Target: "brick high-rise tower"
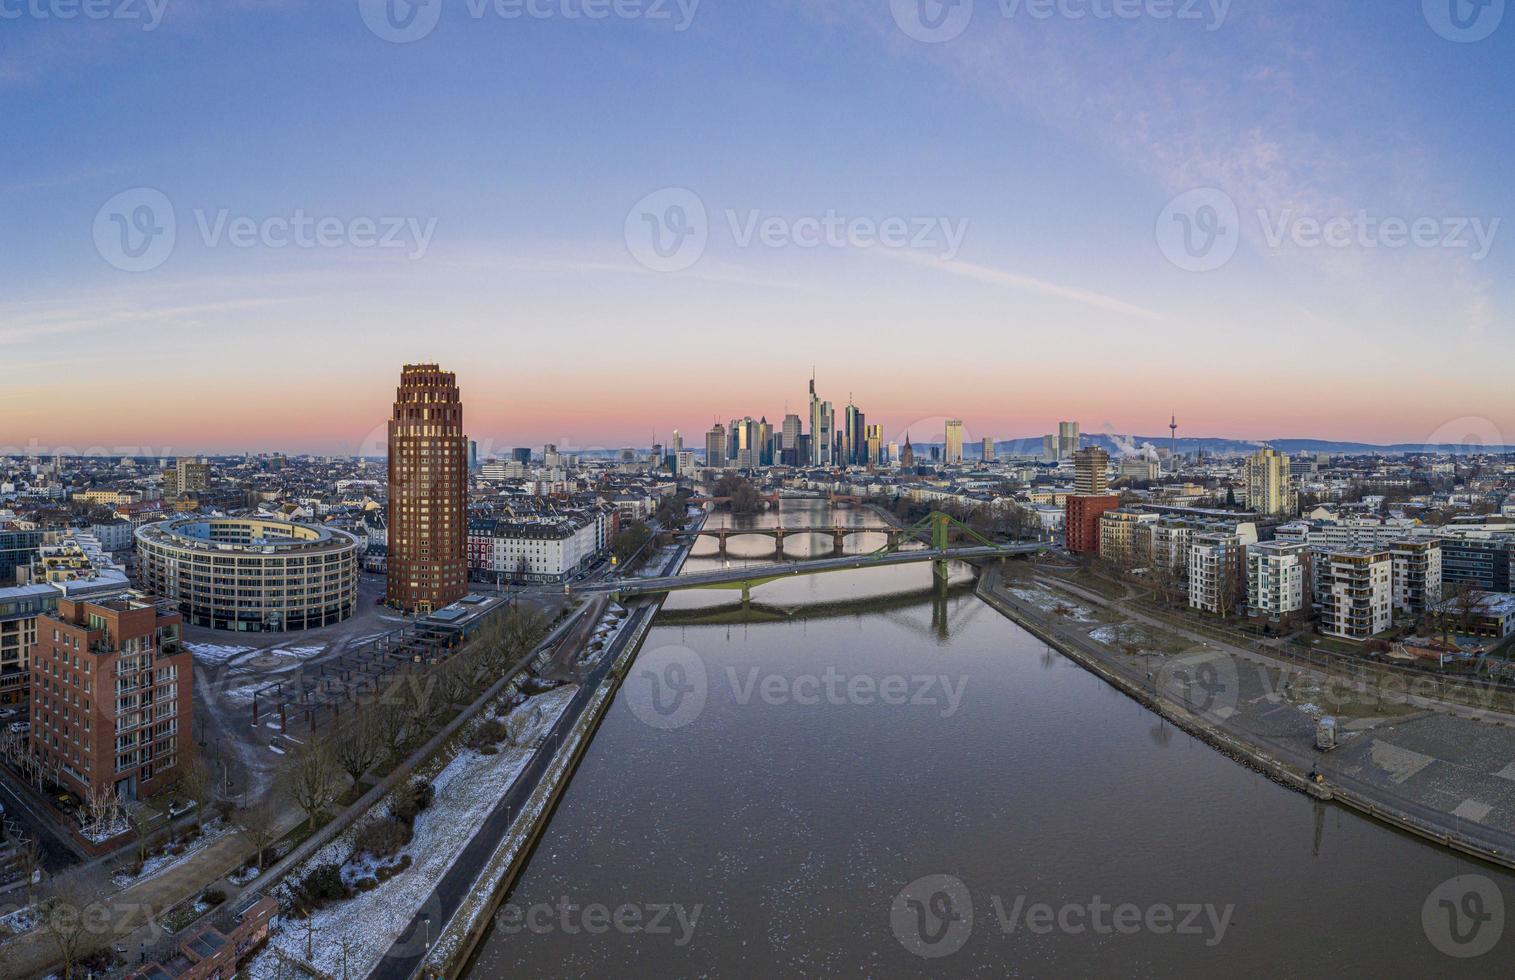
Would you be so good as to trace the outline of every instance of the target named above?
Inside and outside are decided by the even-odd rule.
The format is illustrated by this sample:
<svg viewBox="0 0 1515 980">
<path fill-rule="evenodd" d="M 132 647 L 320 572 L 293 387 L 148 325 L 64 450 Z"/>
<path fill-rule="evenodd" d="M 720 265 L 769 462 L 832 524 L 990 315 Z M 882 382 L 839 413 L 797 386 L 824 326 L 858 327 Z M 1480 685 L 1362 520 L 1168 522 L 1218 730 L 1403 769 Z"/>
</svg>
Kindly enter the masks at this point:
<svg viewBox="0 0 1515 980">
<path fill-rule="evenodd" d="M 454 373 L 442 371 L 436 363 L 404 366 L 388 431 L 388 542 L 387 601 L 392 605 L 411 612 L 429 613 L 455 602 L 467 594 L 467 482 L 468 440 L 464 433 L 460 394 Z"/>
</svg>

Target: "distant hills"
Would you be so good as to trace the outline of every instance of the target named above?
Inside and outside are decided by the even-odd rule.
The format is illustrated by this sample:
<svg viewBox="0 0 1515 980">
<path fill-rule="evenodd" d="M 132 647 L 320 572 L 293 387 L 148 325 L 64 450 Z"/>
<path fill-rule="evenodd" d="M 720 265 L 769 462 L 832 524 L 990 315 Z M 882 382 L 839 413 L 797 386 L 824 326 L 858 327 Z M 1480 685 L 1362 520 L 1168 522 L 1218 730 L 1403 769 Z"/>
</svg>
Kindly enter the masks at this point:
<svg viewBox="0 0 1515 980">
<path fill-rule="evenodd" d="M 1266 445 L 1286 454 L 1389 455 L 1426 452 L 1461 455 L 1474 455 L 1482 453 L 1515 454 L 1515 446 L 1479 446 L 1429 445 L 1405 443 L 1385 445 L 1301 438 L 1278 439 L 1265 442 L 1217 438 L 1195 437 L 1176 439 L 1176 449 L 1181 454 L 1191 454 L 1202 451 L 1207 454 L 1249 454 Z M 1128 455 L 1148 444 L 1157 449 L 1168 448 L 1170 436 L 1131 436 L 1084 433 L 1083 444 L 1103 447 L 1113 456 Z M 1039 455 L 1042 450 L 1042 437 L 996 442 L 996 451 L 1002 455 Z M 942 443 L 914 443 L 918 456 L 923 451 L 928 453 L 933 446 L 940 448 Z M 968 455 L 977 457 L 978 448 L 975 443 L 964 447 Z"/>
</svg>

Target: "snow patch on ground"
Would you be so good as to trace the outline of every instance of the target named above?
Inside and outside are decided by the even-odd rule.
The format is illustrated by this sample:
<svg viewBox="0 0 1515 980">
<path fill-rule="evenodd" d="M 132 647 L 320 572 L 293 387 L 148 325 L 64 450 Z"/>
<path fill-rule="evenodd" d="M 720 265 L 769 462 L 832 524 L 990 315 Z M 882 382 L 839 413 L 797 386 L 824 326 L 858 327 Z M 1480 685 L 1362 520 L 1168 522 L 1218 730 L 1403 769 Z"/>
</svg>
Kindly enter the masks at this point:
<svg viewBox="0 0 1515 980">
<path fill-rule="evenodd" d="M 1061 607 L 1067 610 L 1069 618 L 1081 622 L 1091 622 L 1095 620 L 1093 613 L 1088 609 L 1070 601 L 1061 599 L 1043 590 L 1026 588 L 1009 588 L 1008 592 L 1019 600 L 1048 613 L 1053 613 Z"/>
<path fill-rule="evenodd" d="M 196 838 L 179 854 L 160 853 L 152 855 L 144 862 L 142 870 L 138 875 L 133 876 L 126 872 L 118 872 L 112 876 L 111 881 L 119 888 L 125 888 L 142 883 L 168 870 L 192 856 L 210 844 L 232 832 L 232 828 L 221 821 L 217 820 L 205 824 L 201 834 Z"/>
<path fill-rule="evenodd" d="M 18 909 L 4 916 L 0 916 L 0 944 L 7 939 L 33 930 L 39 923 L 38 908 L 34 905 Z"/>
<path fill-rule="evenodd" d="M 281 655 L 302 659 L 308 659 L 320 655 L 328 648 L 324 645 L 318 646 L 304 646 L 288 647 L 269 650 L 268 654 Z"/>
<path fill-rule="evenodd" d="M 253 647 L 224 645 L 207 643 L 186 643 L 197 662 L 208 664 L 224 664 L 236 657 L 253 651 Z"/>
<path fill-rule="evenodd" d="M 349 975 L 364 975 L 378 964 L 530 759 L 532 741 L 550 729 L 565 710 L 577 688 L 570 684 L 530 699 L 511 713 L 539 714 L 519 739 L 521 746 L 503 746 L 495 756 L 463 748 L 431 779 L 436 801 L 416 819 L 414 840 L 399 853 L 411 856 L 412 866 L 378 887 L 315 913 L 314 934 L 333 940 L 317 944 L 314 966 L 333 975 L 343 975 L 343 949 L 334 941 L 336 936 L 348 939 L 347 968 Z M 292 872 L 291 881 L 319 863 L 347 864 L 353 859 L 356 839 L 364 824 L 387 815 L 387 800 Z M 269 944 L 302 961 L 305 957 L 306 921 L 291 920 L 271 936 Z M 271 948 L 249 963 L 249 976 L 271 980 L 279 974 L 280 961 Z M 353 872 L 374 866 L 366 858 L 358 860 Z M 491 716 L 484 710 L 479 720 Z"/>
</svg>

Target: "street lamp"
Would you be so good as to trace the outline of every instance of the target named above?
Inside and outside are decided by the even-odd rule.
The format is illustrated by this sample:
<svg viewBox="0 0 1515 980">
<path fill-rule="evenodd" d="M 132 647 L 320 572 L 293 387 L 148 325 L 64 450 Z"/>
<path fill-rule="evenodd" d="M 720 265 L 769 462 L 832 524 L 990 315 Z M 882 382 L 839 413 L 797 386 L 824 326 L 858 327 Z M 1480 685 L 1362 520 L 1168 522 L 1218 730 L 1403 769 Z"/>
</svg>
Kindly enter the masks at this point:
<svg viewBox="0 0 1515 980">
<path fill-rule="evenodd" d="M 425 929 L 425 949 L 428 953 L 431 944 L 430 933 L 430 916 L 429 912 L 422 912 L 422 919 Z"/>
</svg>

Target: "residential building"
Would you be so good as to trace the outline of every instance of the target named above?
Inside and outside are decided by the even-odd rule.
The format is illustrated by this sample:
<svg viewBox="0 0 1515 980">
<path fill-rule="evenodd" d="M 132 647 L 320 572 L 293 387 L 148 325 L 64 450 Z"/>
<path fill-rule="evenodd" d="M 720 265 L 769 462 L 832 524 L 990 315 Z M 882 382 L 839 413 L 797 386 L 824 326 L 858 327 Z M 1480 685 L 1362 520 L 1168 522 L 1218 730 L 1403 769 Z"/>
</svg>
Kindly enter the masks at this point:
<svg viewBox="0 0 1515 980">
<path fill-rule="evenodd" d="M 1074 554 L 1098 555 L 1100 544 L 1100 521 L 1104 514 L 1117 508 L 1121 502 L 1119 496 L 1111 494 L 1081 495 L 1068 495 L 1065 504 L 1065 544 L 1068 551 Z"/>
<path fill-rule="evenodd" d="M 1442 542 L 1434 537 L 1396 541 L 1389 545 L 1392 562 L 1393 604 L 1395 614 L 1411 617 L 1419 617 L 1436 608 L 1442 593 Z"/>
<path fill-rule="evenodd" d="M 1303 613 L 1310 591 L 1308 587 L 1310 556 L 1309 547 L 1301 543 L 1271 541 L 1250 544 L 1246 547 L 1247 575 L 1247 600 L 1249 615 L 1277 622 L 1286 617 Z"/>
<path fill-rule="evenodd" d="M 404 366 L 388 428 L 388 519 L 387 602 L 409 612 L 431 613 L 455 602 L 467 593 L 467 439 L 463 427 L 463 406 L 454 373 L 442 371 L 436 363 Z"/>
<path fill-rule="evenodd" d="M 1075 494 L 1090 496 L 1105 494 L 1108 488 L 1108 473 L 1109 457 L 1106 451 L 1095 446 L 1077 451 L 1073 456 L 1075 469 Z"/>
<path fill-rule="evenodd" d="M 1159 515 L 1121 509 L 1115 509 L 1102 514 L 1099 523 L 1099 556 L 1104 560 L 1126 567 L 1138 567 L 1146 564 L 1149 558 L 1150 535 L 1139 534 L 1141 529 L 1157 523 Z"/>
<path fill-rule="evenodd" d="M 175 783 L 192 759 L 192 667 L 190 651 L 180 642 L 181 617 L 138 595 L 102 600 L 60 599 L 56 613 L 39 616 L 37 645 L 31 658 L 31 713 L 30 750 L 44 772 L 83 799 L 95 793 L 112 792 L 125 801 L 153 796 Z"/>
<path fill-rule="evenodd" d="M 1325 552 L 1317 555 L 1314 569 L 1315 599 L 1320 611 L 1320 632 L 1325 635 L 1356 641 L 1366 640 L 1392 627 L 1393 593 L 1393 560 L 1391 552 L 1385 549 L 1360 548 Z"/>
<path fill-rule="evenodd" d="M 1250 541 L 1243 534 L 1222 532 L 1203 532 L 1192 535 L 1188 561 L 1189 601 L 1190 607 L 1227 617 L 1235 613 L 1247 597 L 1245 549 L 1255 541 L 1255 534 Z"/>
<path fill-rule="evenodd" d="M 1289 458 L 1270 448 L 1264 448 L 1248 457 L 1243 466 L 1243 473 L 1247 490 L 1247 505 L 1250 510 L 1264 516 L 1291 516 L 1298 510 L 1290 479 Z"/>
<path fill-rule="evenodd" d="M 614 531 L 616 513 L 608 508 L 587 513 L 516 521 L 476 520 L 469 523 L 469 568 L 474 577 L 492 581 L 502 580 L 517 583 L 559 583 L 586 569 L 609 548 Z"/>
</svg>

